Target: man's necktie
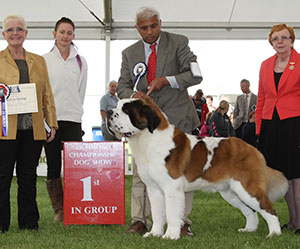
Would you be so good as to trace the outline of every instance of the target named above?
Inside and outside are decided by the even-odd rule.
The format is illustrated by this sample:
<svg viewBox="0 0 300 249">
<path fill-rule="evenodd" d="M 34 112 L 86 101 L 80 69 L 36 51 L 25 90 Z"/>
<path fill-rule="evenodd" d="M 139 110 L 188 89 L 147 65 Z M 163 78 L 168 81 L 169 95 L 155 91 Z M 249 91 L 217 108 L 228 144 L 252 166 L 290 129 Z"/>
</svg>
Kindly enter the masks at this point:
<svg viewBox="0 0 300 249">
<path fill-rule="evenodd" d="M 155 79 L 156 71 L 156 61 L 157 59 L 155 45 L 156 47 L 156 43 L 149 46 L 151 47 L 152 52 L 149 57 L 148 64 L 148 71 L 147 76 L 148 84 L 149 84 Z"/>
</svg>

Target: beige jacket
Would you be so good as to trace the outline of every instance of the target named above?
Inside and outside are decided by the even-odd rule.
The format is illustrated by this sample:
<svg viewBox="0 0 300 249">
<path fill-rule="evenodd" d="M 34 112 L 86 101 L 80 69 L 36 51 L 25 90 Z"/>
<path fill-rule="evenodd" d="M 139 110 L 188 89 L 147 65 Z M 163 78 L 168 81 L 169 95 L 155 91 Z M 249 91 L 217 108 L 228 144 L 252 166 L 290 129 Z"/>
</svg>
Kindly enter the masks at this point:
<svg viewBox="0 0 300 249">
<path fill-rule="evenodd" d="M 37 98 L 38 106 L 38 113 L 32 113 L 33 128 L 34 140 L 46 140 L 46 135 L 45 128 L 43 120 L 45 118 L 49 125 L 50 126 L 56 129 L 58 128 L 56 117 L 56 112 L 54 100 L 49 80 L 48 73 L 46 65 L 44 58 L 35 54 L 31 53 L 25 51 L 25 59 L 28 65 L 29 79 L 30 83 L 36 83 Z M 8 85 L 12 85 L 19 84 L 19 70 L 17 66 L 8 49 L 6 49 L 0 52 L 0 83 L 4 83 Z M 16 139 L 17 125 L 17 115 L 8 115 L 8 132 L 6 138 L 0 135 L 0 139 Z"/>
</svg>

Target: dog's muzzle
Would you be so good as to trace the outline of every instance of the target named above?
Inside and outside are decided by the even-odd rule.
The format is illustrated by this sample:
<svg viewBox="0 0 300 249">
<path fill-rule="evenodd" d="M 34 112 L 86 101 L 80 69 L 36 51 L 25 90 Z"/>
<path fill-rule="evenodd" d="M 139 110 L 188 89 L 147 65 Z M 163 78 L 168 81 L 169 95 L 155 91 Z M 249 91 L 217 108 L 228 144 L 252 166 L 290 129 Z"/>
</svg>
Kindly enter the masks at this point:
<svg viewBox="0 0 300 249">
<path fill-rule="evenodd" d="M 112 110 L 108 110 L 106 113 L 106 125 L 107 129 L 110 134 L 115 136 L 116 135 L 112 129 L 111 127 L 112 125 L 111 126 L 111 121 L 113 113 L 113 112 Z"/>
</svg>

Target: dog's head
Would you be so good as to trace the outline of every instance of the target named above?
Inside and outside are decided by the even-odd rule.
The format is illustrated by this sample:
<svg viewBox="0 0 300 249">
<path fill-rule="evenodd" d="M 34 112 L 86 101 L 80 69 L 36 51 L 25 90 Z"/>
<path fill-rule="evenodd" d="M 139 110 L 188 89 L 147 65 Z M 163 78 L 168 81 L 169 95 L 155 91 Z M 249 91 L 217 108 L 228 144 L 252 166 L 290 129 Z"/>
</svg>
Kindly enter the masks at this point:
<svg viewBox="0 0 300 249">
<path fill-rule="evenodd" d="M 117 107 L 107 112 L 107 126 L 108 130 L 119 138 L 123 136 L 130 137 L 136 134 L 145 129 L 152 133 L 159 126 L 161 122 L 160 112 L 157 106 L 151 101 L 149 97 L 145 97 L 145 99 L 124 99 L 119 101 Z"/>
</svg>

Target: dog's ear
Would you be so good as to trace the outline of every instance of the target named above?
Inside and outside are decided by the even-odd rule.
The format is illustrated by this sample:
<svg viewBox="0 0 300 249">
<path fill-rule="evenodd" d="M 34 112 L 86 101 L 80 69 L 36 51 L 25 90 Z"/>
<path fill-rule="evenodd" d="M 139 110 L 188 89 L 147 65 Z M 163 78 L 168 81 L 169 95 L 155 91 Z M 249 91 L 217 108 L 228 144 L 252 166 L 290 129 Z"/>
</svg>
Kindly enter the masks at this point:
<svg viewBox="0 0 300 249">
<path fill-rule="evenodd" d="M 143 108 L 143 113 L 144 113 L 147 120 L 147 125 L 149 132 L 153 133 L 153 132 L 159 125 L 161 121 L 160 117 L 157 114 L 153 109 L 146 105 L 144 105 Z"/>
</svg>

